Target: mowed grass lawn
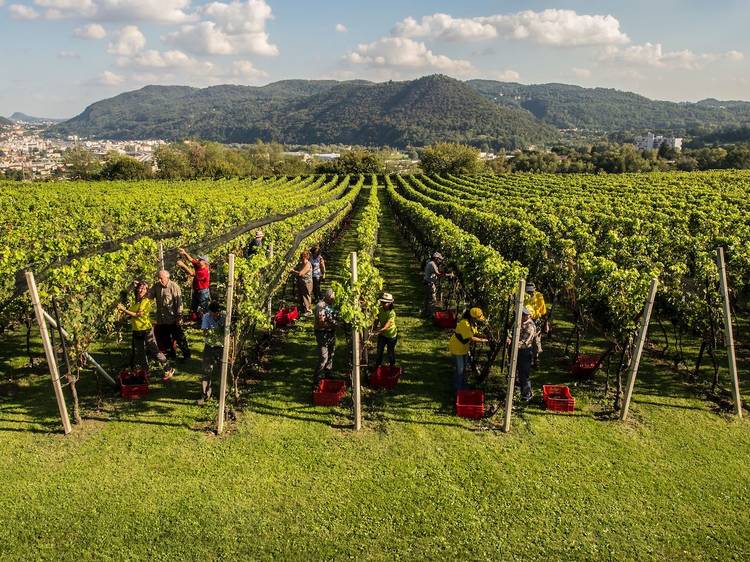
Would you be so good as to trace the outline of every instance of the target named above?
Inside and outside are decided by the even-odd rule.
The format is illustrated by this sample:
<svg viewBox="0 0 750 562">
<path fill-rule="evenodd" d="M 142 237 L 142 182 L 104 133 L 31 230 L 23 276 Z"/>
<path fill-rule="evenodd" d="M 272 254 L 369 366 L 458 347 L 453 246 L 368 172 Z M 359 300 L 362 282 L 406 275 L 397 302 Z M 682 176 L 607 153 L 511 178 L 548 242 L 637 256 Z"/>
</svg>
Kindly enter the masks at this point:
<svg viewBox="0 0 750 562">
<path fill-rule="evenodd" d="M 130 403 L 111 398 L 98 405 L 91 377 L 81 383 L 85 422 L 66 438 L 57 432 L 56 410 L 48 376 L 4 374 L 0 394 L 0 559 L 107 560 L 308 559 L 411 559 L 750 560 L 750 422 L 722 413 L 651 356 L 646 359 L 629 423 L 606 421 L 600 381 L 573 387 L 579 406 L 573 415 L 551 414 L 537 404 L 516 412 L 511 435 L 498 431 L 501 416 L 477 422 L 454 418 L 446 336 L 418 317 L 421 289 L 416 263 L 394 228 L 389 209 L 384 209 L 380 259 L 388 290 L 396 296 L 401 333 L 398 356 L 406 376 L 392 393 L 365 391 L 365 430 L 352 433 L 347 401 L 339 408 L 312 407 L 310 389 L 315 353 L 309 321 L 303 321 L 276 340 L 269 372 L 247 390 L 247 405 L 225 436 L 217 437 L 210 432 L 217 406 L 197 407 L 199 364 L 194 359 L 169 383 L 156 382 L 148 398 Z M 566 381 L 563 341 L 569 325 L 561 321 L 557 340 L 548 344 L 534 383 Z M 0 366 L 19 367 L 20 336 L 1 347 Z M 340 269 L 352 240 L 345 236 L 330 259 Z M 337 368 L 343 374 L 346 364 L 341 336 Z"/>
</svg>

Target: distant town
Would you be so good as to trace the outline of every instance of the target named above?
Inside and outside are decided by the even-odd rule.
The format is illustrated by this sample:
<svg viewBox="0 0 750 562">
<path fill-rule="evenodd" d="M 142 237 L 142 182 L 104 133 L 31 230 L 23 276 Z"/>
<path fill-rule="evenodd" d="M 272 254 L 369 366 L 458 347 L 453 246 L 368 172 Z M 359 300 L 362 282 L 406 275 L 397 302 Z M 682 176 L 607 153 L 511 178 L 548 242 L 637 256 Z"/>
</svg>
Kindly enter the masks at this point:
<svg viewBox="0 0 750 562">
<path fill-rule="evenodd" d="M 0 131 L 0 177 L 28 180 L 62 179 L 70 176 L 65 156 L 73 149 L 84 150 L 102 161 L 115 155 L 128 157 L 145 166 L 147 173 L 160 178 L 157 154 L 159 148 L 169 144 L 165 139 L 122 141 L 80 138 L 76 136 L 61 138 L 49 138 L 43 133 L 53 122 L 30 122 L 17 121 Z M 613 168 L 605 162 L 596 162 L 594 152 L 587 156 L 568 148 L 566 153 L 559 148 L 549 149 L 530 146 L 507 153 L 488 150 L 478 151 L 477 157 L 486 170 L 495 172 L 510 171 L 549 171 L 594 172 L 602 170 L 609 172 L 628 171 Z M 619 147 L 633 146 L 640 154 L 664 154 L 667 162 L 678 169 L 705 169 L 724 166 L 713 163 L 692 163 L 692 157 L 683 155 L 683 138 L 648 133 L 634 137 Z M 304 163 L 306 171 L 326 171 L 325 162 L 336 162 L 342 154 L 359 147 L 340 145 L 315 145 L 302 147 L 296 146 L 282 148 L 284 158 Z M 418 149 L 398 150 L 384 149 L 379 152 L 386 173 L 414 173 L 420 171 Z M 667 164 L 651 164 L 649 168 L 644 165 L 634 171 L 666 169 Z M 242 145 L 225 145 L 229 149 L 241 149 Z M 610 160 L 620 158 L 615 153 Z"/>
</svg>

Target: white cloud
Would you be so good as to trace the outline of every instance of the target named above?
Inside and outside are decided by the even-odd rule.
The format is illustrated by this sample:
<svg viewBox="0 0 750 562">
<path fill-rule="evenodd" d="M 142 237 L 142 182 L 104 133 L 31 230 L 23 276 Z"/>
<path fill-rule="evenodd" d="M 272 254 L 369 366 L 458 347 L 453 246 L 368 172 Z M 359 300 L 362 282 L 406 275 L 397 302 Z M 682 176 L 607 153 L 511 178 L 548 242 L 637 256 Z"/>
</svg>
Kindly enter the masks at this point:
<svg viewBox="0 0 750 562">
<path fill-rule="evenodd" d="M 591 70 L 586 68 L 574 67 L 572 70 L 573 75 L 577 77 L 578 78 L 584 79 L 589 78 L 593 75 Z"/>
<path fill-rule="evenodd" d="M 57 57 L 60 59 L 80 59 L 80 54 L 76 52 L 63 50 L 58 52 Z"/>
<path fill-rule="evenodd" d="M 506 70 L 494 73 L 493 76 L 496 80 L 508 82 L 518 82 L 521 78 L 519 73 L 517 71 L 508 69 Z"/>
<path fill-rule="evenodd" d="M 87 39 L 98 40 L 106 37 L 107 33 L 104 27 L 96 23 L 92 23 L 75 29 L 73 32 L 73 36 L 83 39 Z"/>
<path fill-rule="evenodd" d="M 141 21 L 165 23 L 177 23 L 186 22 L 195 18 L 186 11 L 190 8 L 191 0 L 34 0 L 34 5 L 45 10 L 45 18 L 50 19 L 73 18 L 83 18 L 98 21 Z"/>
<path fill-rule="evenodd" d="M 463 60 L 455 60 L 443 55 L 436 55 L 423 43 L 414 41 L 408 38 L 386 37 L 369 44 L 360 44 L 355 51 L 346 56 L 345 60 L 353 64 L 364 65 L 377 68 L 408 69 L 417 70 L 434 70 L 458 73 L 463 73 L 472 70 L 471 62 Z"/>
<path fill-rule="evenodd" d="M 335 27 L 335 31 L 339 33 L 348 33 L 348 29 L 345 25 L 341 23 L 337 23 Z"/>
<path fill-rule="evenodd" d="M 226 55 L 235 53 L 235 48 L 226 34 L 213 22 L 206 21 L 195 25 L 182 26 L 178 32 L 169 33 L 166 37 L 167 41 L 179 47 L 194 53 L 213 55 Z"/>
<path fill-rule="evenodd" d="M 147 70 L 158 69 L 168 71 L 182 71 L 190 75 L 198 76 L 209 75 L 215 71 L 215 65 L 212 63 L 198 60 L 178 50 L 173 50 L 162 52 L 155 50 L 147 50 L 130 57 L 122 57 L 118 59 L 117 64 L 121 67 L 133 67 L 142 71 Z"/>
<path fill-rule="evenodd" d="M 179 31 L 168 34 L 164 39 L 182 49 L 195 54 L 207 55 L 254 54 L 268 56 L 275 56 L 279 54 L 278 47 L 270 42 L 265 23 L 273 17 L 271 9 L 265 0 L 246 0 L 242 2 L 236 0 L 230 3 L 214 2 L 206 5 L 200 9 L 200 14 L 205 20 L 195 24 L 181 26 Z"/>
<path fill-rule="evenodd" d="M 409 38 L 426 37 L 450 41 L 480 41 L 497 37 L 497 29 L 492 25 L 480 22 L 477 18 L 455 18 L 446 14 L 440 13 L 422 17 L 419 22 L 410 16 L 396 24 L 391 34 L 396 37 L 405 37 Z"/>
<path fill-rule="evenodd" d="M 31 7 L 29 6 L 18 4 L 11 4 L 8 8 L 9 13 L 12 18 L 18 20 L 33 20 L 39 18 L 39 13 Z"/>
<path fill-rule="evenodd" d="M 665 52 L 662 43 L 647 43 L 640 45 L 633 45 L 626 48 L 609 47 L 603 51 L 600 57 L 601 61 L 637 66 L 648 66 L 665 69 L 694 70 L 700 70 L 710 63 L 721 61 L 737 62 L 744 59 L 744 54 L 737 51 L 730 51 L 722 53 L 698 53 L 688 50 Z"/>
<path fill-rule="evenodd" d="M 424 17 L 419 21 L 409 17 L 396 24 L 392 32 L 392 36 L 414 38 L 430 38 L 451 41 L 480 41 L 500 37 L 518 40 L 524 40 L 546 45 L 568 46 L 625 44 L 629 42 L 628 36 L 620 30 L 620 22 L 612 15 L 593 15 L 579 14 L 572 10 L 549 9 L 537 12 L 529 10 L 507 15 L 501 14 L 482 17 L 466 18 L 455 18 L 446 14 L 436 14 Z"/>
<path fill-rule="evenodd" d="M 105 86 L 114 86 L 122 84 L 125 80 L 122 76 L 117 74 L 110 71 L 105 71 L 99 75 L 95 81 L 95 83 Z"/>
<path fill-rule="evenodd" d="M 135 25 L 129 25 L 123 27 L 116 35 L 114 41 L 109 44 L 107 53 L 124 56 L 131 56 L 143 50 L 146 44 L 146 39 L 142 32 Z"/>
<path fill-rule="evenodd" d="M 239 61 L 235 61 L 232 66 L 232 76 L 235 78 L 250 81 L 254 81 L 268 76 L 268 73 L 260 69 L 257 69 L 250 61 L 243 60 Z"/>
</svg>

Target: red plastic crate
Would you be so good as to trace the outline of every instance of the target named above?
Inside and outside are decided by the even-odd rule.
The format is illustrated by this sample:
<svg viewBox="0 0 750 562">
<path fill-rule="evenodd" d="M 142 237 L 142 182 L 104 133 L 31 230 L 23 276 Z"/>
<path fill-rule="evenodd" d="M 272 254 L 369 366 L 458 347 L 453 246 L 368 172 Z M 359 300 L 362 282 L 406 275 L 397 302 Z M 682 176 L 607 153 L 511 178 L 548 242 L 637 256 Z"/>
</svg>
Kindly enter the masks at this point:
<svg viewBox="0 0 750 562">
<path fill-rule="evenodd" d="M 456 401 L 456 410 L 457 416 L 466 418 L 477 419 L 481 419 L 484 415 L 484 392 L 480 390 L 476 390 L 462 389 L 457 392 Z"/>
<path fill-rule="evenodd" d="M 274 322 L 276 326 L 281 327 L 291 324 L 299 318 L 299 312 L 297 307 L 286 307 L 280 309 L 276 314 L 274 318 Z"/>
<path fill-rule="evenodd" d="M 370 386 L 373 388 L 378 388 L 393 389 L 399 381 L 403 373 L 403 369 L 399 367 L 384 366 L 380 365 L 370 377 Z"/>
<path fill-rule="evenodd" d="M 575 410 L 575 400 L 572 396 L 569 387 L 561 385 L 543 385 L 543 398 L 545 405 L 548 410 L 564 412 L 571 412 Z"/>
<path fill-rule="evenodd" d="M 334 406 L 338 405 L 346 393 L 346 385 L 345 381 L 341 380 L 323 379 L 318 383 L 318 387 L 313 391 L 313 401 L 316 406 Z"/>
<path fill-rule="evenodd" d="M 134 371 L 127 369 L 120 372 L 118 378 L 120 385 L 120 393 L 122 398 L 127 399 L 137 399 L 145 397 L 149 391 L 149 373 L 145 370 L 141 369 Z"/>
<path fill-rule="evenodd" d="M 578 355 L 569 370 L 573 375 L 580 376 L 592 376 L 598 369 L 601 357 L 600 355 Z"/>
<path fill-rule="evenodd" d="M 457 325 L 457 320 L 455 311 L 436 311 L 434 315 L 434 321 L 436 325 L 440 328 L 445 329 L 455 329 Z"/>
</svg>

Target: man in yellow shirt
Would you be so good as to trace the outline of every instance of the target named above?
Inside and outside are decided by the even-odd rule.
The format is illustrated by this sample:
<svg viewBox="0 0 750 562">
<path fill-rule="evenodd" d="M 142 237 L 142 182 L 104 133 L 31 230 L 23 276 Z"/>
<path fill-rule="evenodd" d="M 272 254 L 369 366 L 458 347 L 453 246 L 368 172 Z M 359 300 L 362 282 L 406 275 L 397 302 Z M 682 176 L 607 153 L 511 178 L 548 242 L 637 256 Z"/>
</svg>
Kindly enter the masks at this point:
<svg viewBox="0 0 750 562">
<path fill-rule="evenodd" d="M 161 365 L 164 371 L 164 381 L 168 380 L 174 375 L 175 369 L 171 368 L 165 355 L 159 351 L 154 334 L 151 318 L 152 301 L 147 296 L 149 287 L 145 281 L 137 281 L 134 288 L 135 302 L 128 310 L 122 303 L 117 306 L 119 311 L 131 319 L 132 335 L 132 342 L 131 369 L 138 365 L 148 370 L 148 355 L 154 357 Z"/>
<path fill-rule="evenodd" d="M 470 343 L 487 343 L 486 339 L 477 336 L 479 324 L 485 321 L 485 317 L 481 308 L 475 307 L 466 312 L 456 328 L 449 341 L 448 347 L 454 361 L 454 375 L 453 380 L 454 392 L 459 390 L 464 387 L 465 371 L 469 363 Z"/>
<path fill-rule="evenodd" d="M 524 307 L 529 313 L 537 328 L 533 349 L 532 364 L 536 366 L 539 354 L 542 350 L 541 338 L 543 331 L 545 321 L 548 311 L 544 298 L 541 292 L 537 291 L 534 283 L 527 283 L 525 288 Z"/>
</svg>

